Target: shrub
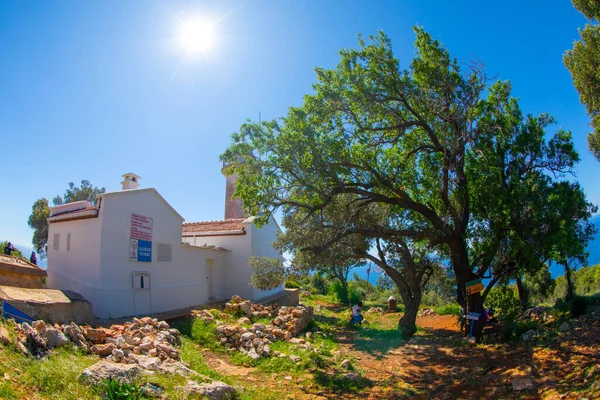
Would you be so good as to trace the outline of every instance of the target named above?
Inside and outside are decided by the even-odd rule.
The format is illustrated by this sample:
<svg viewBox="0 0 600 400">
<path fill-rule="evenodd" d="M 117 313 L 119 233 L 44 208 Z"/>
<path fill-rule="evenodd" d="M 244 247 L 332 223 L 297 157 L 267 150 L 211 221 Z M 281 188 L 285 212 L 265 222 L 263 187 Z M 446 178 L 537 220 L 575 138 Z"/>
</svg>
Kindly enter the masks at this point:
<svg viewBox="0 0 600 400">
<path fill-rule="evenodd" d="M 329 287 L 328 294 L 333 295 L 337 302 L 344 304 L 348 304 L 348 295 L 344 290 L 342 283 L 337 280 L 335 280 Z"/>
<path fill-rule="evenodd" d="M 461 305 L 453 303 L 449 303 L 435 309 L 435 312 L 439 315 L 453 315 L 460 316 L 462 311 Z"/>
<path fill-rule="evenodd" d="M 144 397 L 144 393 L 137 385 L 119 381 L 117 380 L 109 379 L 104 381 L 105 389 L 108 400 L 121 400 L 140 399 Z"/>
<path fill-rule="evenodd" d="M 300 286 L 296 281 L 290 280 L 286 280 L 285 283 L 285 288 L 300 288 Z"/>
<path fill-rule="evenodd" d="M 311 284 L 318 294 L 323 294 L 323 295 L 328 293 L 329 286 L 322 273 L 316 273 L 316 274 L 312 276 L 311 283 Z"/>
<path fill-rule="evenodd" d="M 250 285 L 255 288 L 262 290 L 271 290 L 285 282 L 285 269 L 281 259 L 277 258 L 272 258 L 264 256 L 258 257 L 253 255 L 248 262 L 253 272 L 250 281 Z"/>
<path fill-rule="evenodd" d="M 573 318 L 577 318 L 582 315 L 586 313 L 587 309 L 588 303 L 586 298 L 582 296 L 576 296 L 571 300 L 570 305 L 570 309 L 571 317 Z"/>
<path fill-rule="evenodd" d="M 541 327 L 537 321 L 526 320 L 524 321 L 506 321 L 503 328 L 502 335 L 503 340 L 506 341 L 517 340 L 526 332 L 533 329 L 538 329 Z"/>
<path fill-rule="evenodd" d="M 515 295 L 513 287 L 509 286 L 500 286 L 492 288 L 485 300 L 485 305 L 496 310 L 496 313 L 501 320 L 507 321 L 513 319 L 518 313 L 520 309 L 520 304 L 518 299 Z"/>
</svg>

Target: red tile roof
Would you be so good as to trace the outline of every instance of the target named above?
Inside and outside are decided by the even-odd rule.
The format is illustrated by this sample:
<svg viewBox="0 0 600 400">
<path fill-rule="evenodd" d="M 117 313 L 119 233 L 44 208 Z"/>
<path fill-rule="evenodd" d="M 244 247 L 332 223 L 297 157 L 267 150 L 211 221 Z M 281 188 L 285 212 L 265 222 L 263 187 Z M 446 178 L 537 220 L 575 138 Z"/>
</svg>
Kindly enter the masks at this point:
<svg viewBox="0 0 600 400">
<path fill-rule="evenodd" d="M 238 235 L 245 234 L 243 222 L 246 219 L 243 218 L 239 219 L 231 219 L 219 221 L 193 222 L 183 224 L 183 236 L 202 235 Z"/>
<path fill-rule="evenodd" d="M 97 210 L 98 210 L 98 207 L 94 206 L 87 206 L 86 208 L 75 210 L 68 211 L 60 213 L 54 214 L 51 216 L 53 217 L 61 215 L 60 216 L 71 214 L 74 214 L 88 211 Z"/>
</svg>

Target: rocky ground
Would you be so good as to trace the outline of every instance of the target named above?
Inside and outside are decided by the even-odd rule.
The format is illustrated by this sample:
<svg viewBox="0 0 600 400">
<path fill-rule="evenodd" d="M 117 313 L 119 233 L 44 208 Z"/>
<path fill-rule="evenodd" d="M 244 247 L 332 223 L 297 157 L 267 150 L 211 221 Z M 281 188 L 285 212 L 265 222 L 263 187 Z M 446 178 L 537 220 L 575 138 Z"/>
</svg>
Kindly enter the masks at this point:
<svg viewBox="0 0 600 400">
<path fill-rule="evenodd" d="M 166 322 L 150 318 L 134 319 L 126 324 L 96 329 L 73 324 L 60 326 L 41 323 L 14 325 L 16 336 L 0 326 L 0 346 L 12 346 L 32 358 L 44 359 L 55 348 L 74 342 L 84 353 L 94 354 L 98 361 L 90 362 L 80 378 L 91 386 L 108 377 L 130 381 L 143 374 L 161 373 L 180 377 L 175 398 L 202 396 L 218 399 L 236 396 L 251 399 L 456 399 L 471 398 L 502 399 L 600 399 L 600 311 L 567 321 L 553 321 L 542 308 L 521 316 L 525 320 L 536 320 L 540 323 L 508 343 L 499 340 L 500 333 L 488 332 L 483 344 L 473 344 L 464 340 L 454 316 L 436 315 L 426 309 L 417 320 L 420 330 L 414 338 L 404 341 L 399 338 L 396 328 L 400 315 L 375 308 L 365 310 L 365 323 L 361 328 L 347 325 L 348 310 L 319 299 L 303 299 L 310 306 L 292 307 L 267 307 L 234 298 L 224 309 L 195 310 L 194 316 L 213 331 L 214 343 L 197 343 L 185 350 L 196 352 L 211 371 L 214 379 L 201 375 L 182 360 L 181 333 Z M 146 393 L 166 398 L 160 391 L 153 392 L 151 386 Z M 5 373 L 4 379 L 17 379 Z"/>
</svg>

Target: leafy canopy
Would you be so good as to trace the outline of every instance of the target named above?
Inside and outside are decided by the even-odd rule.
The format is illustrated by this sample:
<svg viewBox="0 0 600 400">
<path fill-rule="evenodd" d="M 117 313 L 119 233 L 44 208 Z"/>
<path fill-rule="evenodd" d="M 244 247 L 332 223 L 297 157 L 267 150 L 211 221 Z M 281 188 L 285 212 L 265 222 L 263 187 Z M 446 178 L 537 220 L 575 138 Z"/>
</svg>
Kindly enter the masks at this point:
<svg viewBox="0 0 600 400">
<path fill-rule="evenodd" d="M 593 131 L 587 135 L 590 149 L 596 158 L 600 161 L 600 27 L 598 23 L 600 15 L 600 0 L 572 0 L 574 5 L 589 21 L 584 28 L 579 30 L 581 39 L 574 42 L 573 49 L 566 51 L 563 60 L 572 77 L 574 85 L 580 96 L 580 100 L 585 106 L 590 117 Z"/>
</svg>

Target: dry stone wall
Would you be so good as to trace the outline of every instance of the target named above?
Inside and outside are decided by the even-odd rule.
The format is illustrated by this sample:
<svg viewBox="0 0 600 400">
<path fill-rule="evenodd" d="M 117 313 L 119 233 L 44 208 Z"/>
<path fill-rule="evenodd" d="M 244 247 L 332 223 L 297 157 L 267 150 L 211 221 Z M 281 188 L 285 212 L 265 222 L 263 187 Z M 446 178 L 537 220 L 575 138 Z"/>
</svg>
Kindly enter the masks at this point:
<svg viewBox="0 0 600 400">
<path fill-rule="evenodd" d="M 284 341 L 290 341 L 303 331 L 313 319 L 314 311 L 312 307 L 301 305 L 294 307 L 265 306 L 242 299 L 238 296 L 234 296 L 225 306 L 226 313 L 237 314 L 242 313 L 247 316 L 239 319 L 237 323 L 226 324 L 216 319 L 217 331 L 220 343 L 232 351 L 238 350 L 247 354 L 253 358 L 271 355 L 270 344 L 277 340 Z M 249 327 L 241 326 L 252 322 L 248 317 L 257 318 L 273 318 L 268 325 L 256 323 Z M 213 314 L 201 312 L 197 315 L 206 322 L 211 321 L 207 314 Z"/>
</svg>

